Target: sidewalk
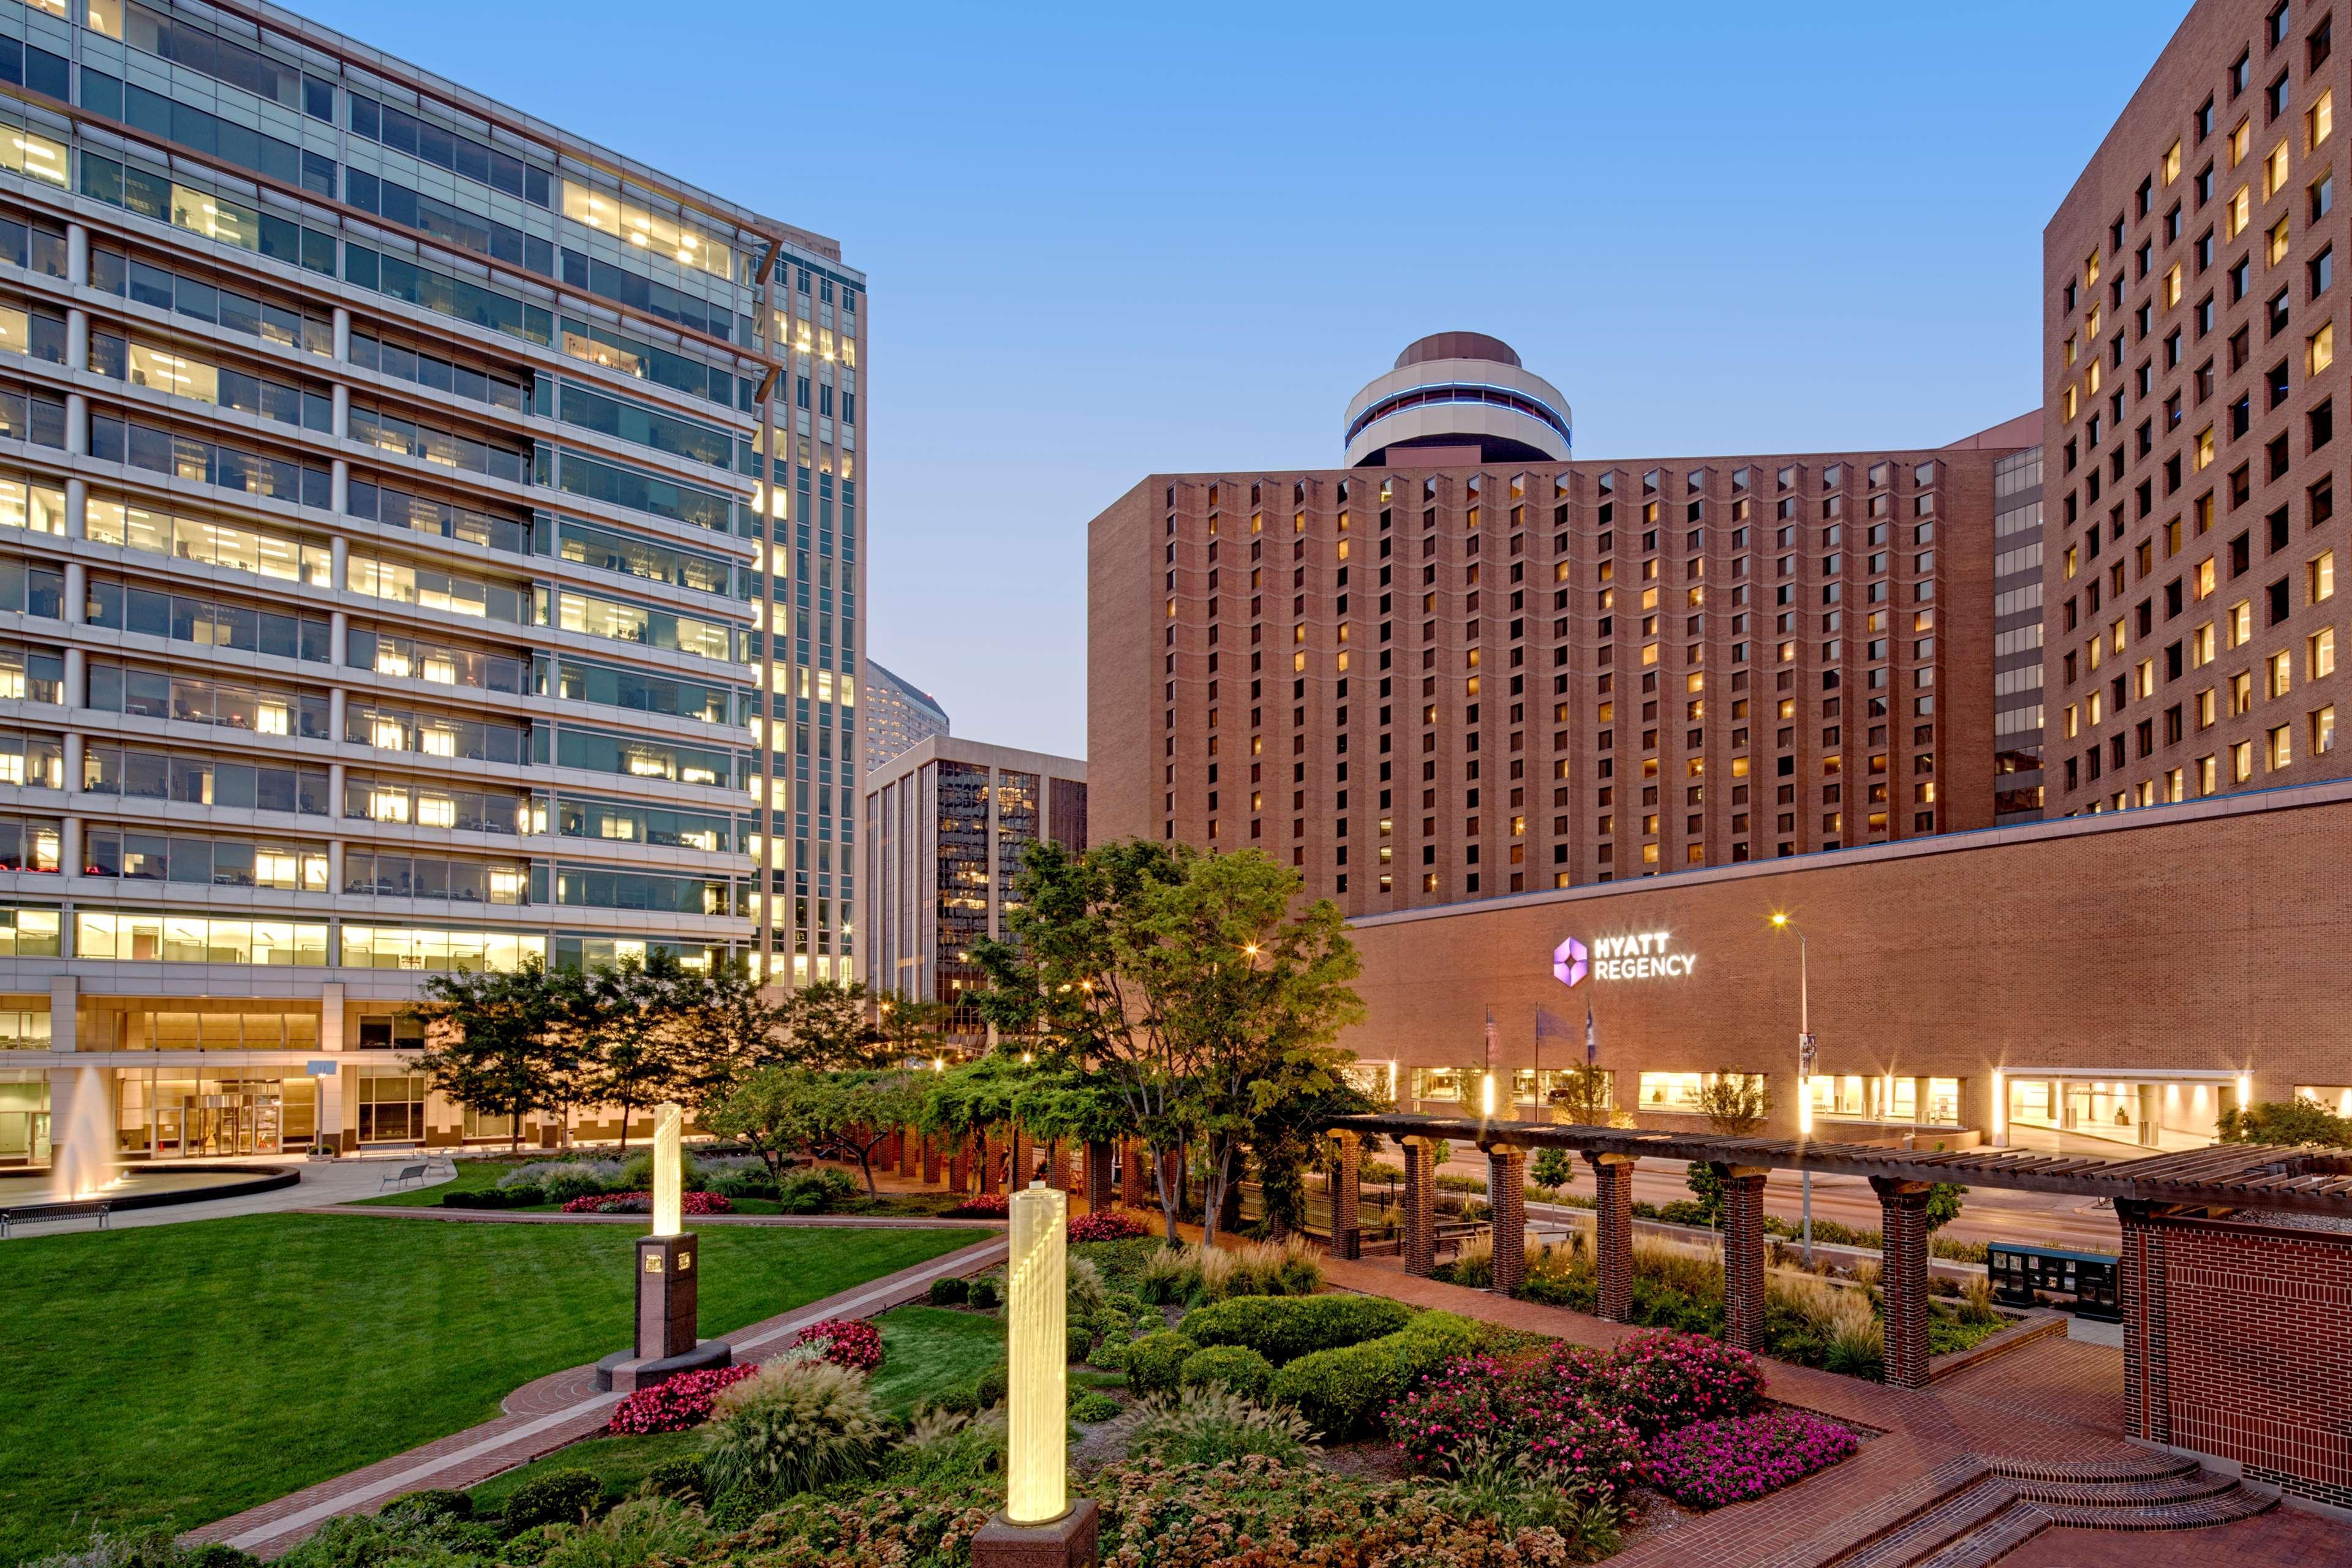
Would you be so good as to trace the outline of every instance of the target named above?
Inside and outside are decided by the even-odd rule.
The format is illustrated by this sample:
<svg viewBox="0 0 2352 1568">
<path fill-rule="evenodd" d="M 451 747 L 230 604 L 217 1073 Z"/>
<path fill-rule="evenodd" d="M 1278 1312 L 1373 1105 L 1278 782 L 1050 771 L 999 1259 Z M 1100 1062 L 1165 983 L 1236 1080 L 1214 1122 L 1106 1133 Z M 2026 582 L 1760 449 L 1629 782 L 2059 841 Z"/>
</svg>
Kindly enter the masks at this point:
<svg viewBox="0 0 2352 1568">
<path fill-rule="evenodd" d="M 401 1495 L 424 1489 L 465 1489 L 602 1430 L 623 1394 L 594 1392 L 592 1366 L 580 1366 L 541 1378 L 508 1394 L 498 1418 L 188 1531 L 181 1540 L 189 1545 L 218 1542 L 267 1557 L 290 1550 L 331 1517 L 373 1511 Z M 827 1318 L 869 1316 L 923 1297 L 935 1279 L 977 1271 L 1003 1260 L 1007 1247 L 1000 1236 L 722 1335 L 740 1360 L 761 1361 L 788 1347 L 801 1329 Z M 578 1223 L 588 1216 L 508 1215 L 476 1211 L 461 1216 L 477 1220 Z M 891 1228 L 908 1221 L 852 1219 L 830 1222 Z M 402 1209 L 322 1210 L 342 1214 L 401 1214 Z M 789 1225 L 822 1222 L 777 1218 L 751 1222 Z M 430 1217 L 457 1219 L 461 1215 L 433 1209 Z M 643 1226 L 643 1216 L 593 1216 L 619 1219 Z"/>
</svg>

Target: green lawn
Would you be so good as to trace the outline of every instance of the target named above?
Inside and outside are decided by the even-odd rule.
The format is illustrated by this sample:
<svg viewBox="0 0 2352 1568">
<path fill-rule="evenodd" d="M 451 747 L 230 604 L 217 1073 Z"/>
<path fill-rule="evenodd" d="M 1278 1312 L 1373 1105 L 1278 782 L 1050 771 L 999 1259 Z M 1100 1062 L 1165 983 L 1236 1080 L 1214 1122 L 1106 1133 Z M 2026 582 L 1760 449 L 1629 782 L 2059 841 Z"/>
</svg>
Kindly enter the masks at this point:
<svg viewBox="0 0 2352 1568">
<path fill-rule="evenodd" d="M 0 1281 L 0 1564 L 79 1542 L 91 1527 L 193 1527 L 494 1416 L 503 1394 L 534 1377 L 591 1361 L 627 1342 L 635 1227 L 450 1225 L 388 1217 L 272 1215 L 104 1233 L 67 1234 L 9 1243 Z M 745 1229 L 714 1228 L 702 1234 L 701 1330 L 724 1332 L 982 1239 L 971 1230 Z"/>
<path fill-rule="evenodd" d="M 971 1311 L 908 1304 L 877 1317 L 883 1332 L 886 1360 L 871 1382 L 877 1399 L 887 1409 L 905 1416 L 918 1405 L 954 1388 L 968 1387 L 1003 1353 L 1003 1323 L 999 1318 Z M 595 1438 L 575 1444 L 472 1488 L 478 1510 L 499 1506 L 518 1485 L 554 1470 L 583 1468 L 601 1477 L 610 1498 L 626 1497 L 662 1460 L 699 1452 L 699 1431 Z"/>
</svg>

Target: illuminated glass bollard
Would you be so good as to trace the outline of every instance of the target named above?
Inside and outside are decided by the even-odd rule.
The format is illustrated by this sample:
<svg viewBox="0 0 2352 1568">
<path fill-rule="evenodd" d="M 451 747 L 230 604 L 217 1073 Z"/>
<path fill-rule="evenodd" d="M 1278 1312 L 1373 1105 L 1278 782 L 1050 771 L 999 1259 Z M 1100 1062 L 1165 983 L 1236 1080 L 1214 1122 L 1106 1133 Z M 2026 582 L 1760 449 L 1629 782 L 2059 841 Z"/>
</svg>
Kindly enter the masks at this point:
<svg viewBox="0 0 2352 1568">
<path fill-rule="evenodd" d="M 1091 1568 L 1097 1562 L 1097 1510 L 1091 1499 L 1070 1501 L 1067 1493 L 1066 1194 L 1038 1182 L 1011 1198 L 1006 1313 L 1008 1350 L 1007 1421 L 1008 1430 L 1006 1510 L 974 1534 L 972 1547 L 973 1568 Z"/>
</svg>

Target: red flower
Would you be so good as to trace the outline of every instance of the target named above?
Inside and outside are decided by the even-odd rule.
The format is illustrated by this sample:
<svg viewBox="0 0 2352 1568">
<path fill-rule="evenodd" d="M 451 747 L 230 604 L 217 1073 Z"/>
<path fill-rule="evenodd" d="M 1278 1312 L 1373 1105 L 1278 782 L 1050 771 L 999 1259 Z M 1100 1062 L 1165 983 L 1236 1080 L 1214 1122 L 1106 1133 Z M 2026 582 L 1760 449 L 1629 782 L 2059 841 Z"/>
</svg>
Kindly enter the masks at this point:
<svg viewBox="0 0 2352 1568">
<path fill-rule="evenodd" d="M 796 1343 L 804 1344 L 824 1341 L 824 1360 L 848 1368 L 871 1373 L 884 1360 L 884 1347 L 880 1331 L 871 1321 L 854 1319 L 830 1319 L 803 1329 L 796 1337 Z"/>
<path fill-rule="evenodd" d="M 685 1430 L 709 1419 L 716 1394 L 723 1388 L 757 1372 L 756 1363 L 741 1363 L 720 1368 L 683 1373 L 654 1386 L 635 1391 L 615 1408 L 606 1429 L 614 1434 L 643 1434 Z"/>
</svg>

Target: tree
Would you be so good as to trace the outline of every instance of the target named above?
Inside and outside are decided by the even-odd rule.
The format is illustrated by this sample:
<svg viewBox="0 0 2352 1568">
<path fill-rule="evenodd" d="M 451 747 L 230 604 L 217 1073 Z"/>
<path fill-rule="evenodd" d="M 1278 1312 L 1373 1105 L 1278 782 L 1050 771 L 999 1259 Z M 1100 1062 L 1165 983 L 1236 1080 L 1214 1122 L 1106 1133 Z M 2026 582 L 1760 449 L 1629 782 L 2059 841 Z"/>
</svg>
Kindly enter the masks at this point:
<svg viewBox="0 0 2352 1568">
<path fill-rule="evenodd" d="M 471 1110 L 511 1119 L 510 1147 L 519 1151 L 524 1117 L 569 1106 L 576 1098 L 580 1057 L 568 976 L 550 973 L 535 957 L 512 972 L 433 973 L 425 982 L 425 1001 L 414 1011 L 426 1023 L 427 1047 L 415 1060 L 433 1088 Z"/>
<path fill-rule="evenodd" d="M 788 1000 L 761 985 L 751 973 L 750 961 L 741 958 L 715 963 L 706 975 L 684 977 L 677 991 L 678 1005 L 673 1025 L 678 1071 L 677 1090 L 708 1120 L 709 1113 L 734 1092 L 749 1077 L 765 1068 L 784 1065 L 790 1060 Z"/>
<path fill-rule="evenodd" d="M 670 951 L 655 947 L 642 962 L 631 956 L 614 965 L 600 965 L 590 972 L 579 992 L 579 1026 L 587 1048 L 587 1099 L 621 1109 L 621 1151 L 626 1151 L 633 1110 L 665 1099 L 686 1080 L 675 1027 L 688 985 L 683 966 Z"/>
<path fill-rule="evenodd" d="M 1608 1070 L 1591 1064 L 1571 1068 L 1559 1077 L 1549 1093 L 1552 1104 L 1566 1110 L 1570 1122 L 1581 1125 L 1607 1125 L 1612 1118 L 1611 1080 Z"/>
<path fill-rule="evenodd" d="M 1275 1237 L 1305 1230 L 1307 1222 L 1305 1173 L 1329 1159 L 1328 1126 L 1339 1117 L 1370 1113 L 1380 1108 L 1372 1099 L 1342 1075 L 1328 1090 L 1278 1094 L 1251 1117 L 1250 1154 L 1257 1168 L 1267 1232 Z"/>
<path fill-rule="evenodd" d="M 1009 941 L 975 943 L 974 956 L 992 982 L 976 1004 L 992 1025 L 1084 1065 L 1118 1095 L 1132 1129 L 1160 1156 L 1199 1138 L 1207 1166 L 1206 1229 L 1213 1240 L 1218 1210 L 1254 1116 L 1287 1094 L 1326 1092 L 1346 1057 L 1330 1044 L 1364 1010 L 1349 984 L 1361 967 L 1335 905 L 1320 900 L 1290 912 L 1304 886 L 1296 875 L 1255 850 L 1219 855 L 1140 839 L 1103 844 L 1078 855 L 1053 843 L 1031 846 L 1016 887 L 1021 904 L 1007 919 Z M 1160 1158 L 1152 1162 L 1169 1239 L 1176 1239 L 1178 1196 Z"/>
<path fill-rule="evenodd" d="M 870 1196 L 877 1191 L 871 1163 L 873 1153 L 897 1131 L 916 1121 L 921 1099 L 906 1070 L 831 1072 L 814 1075 L 801 1111 L 801 1122 L 812 1152 L 857 1163 Z"/>
<path fill-rule="evenodd" d="M 787 1035 L 791 1057 L 802 1065 L 823 1069 L 846 1069 L 881 1065 L 885 1037 L 874 1019 L 871 1001 L 863 982 L 819 981 L 793 991 L 781 1005 L 780 1012 Z"/>
<path fill-rule="evenodd" d="M 919 1089 L 912 1119 L 924 1130 L 957 1142 L 988 1136 L 1014 1121 L 1019 1097 L 1034 1084 L 1037 1070 L 1003 1051 L 933 1072 Z"/>
<path fill-rule="evenodd" d="M 1763 1076 L 1724 1069 L 1703 1076 L 1697 1100 L 1699 1111 L 1706 1116 L 1714 1133 L 1727 1137 L 1748 1137 L 1763 1127 L 1772 1107 Z"/>
<path fill-rule="evenodd" d="M 1685 1181 L 1708 1226 L 1720 1228 L 1725 1201 L 1724 1180 L 1714 1164 L 1705 1161 L 1694 1161 L 1686 1165 Z"/>
<path fill-rule="evenodd" d="M 1531 1163 L 1531 1171 L 1536 1185 L 1551 1188 L 1563 1188 L 1571 1184 L 1573 1174 L 1571 1158 L 1567 1151 L 1556 1148 L 1543 1148 L 1535 1152 Z"/>
<path fill-rule="evenodd" d="M 940 1047 L 940 1036 L 950 1009 L 940 1003 L 924 1000 L 902 991 L 880 993 L 877 1004 L 877 1033 L 879 1042 L 895 1059 L 934 1057 Z"/>
<path fill-rule="evenodd" d="M 781 1181 L 790 1152 L 811 1144 L 814 1136 L 812 1109 L 816 1096 L 816 1074 L 802 1068 L 767 1065 L 742 1077 L 706 1114 L 706 1123 L 719 1136 L 740 1139 L 750 1144 L 774 1177 Z"/>
<path fill-rule="evenodd" d="M 1931 1235 L 1939 1230 L 1960 1214 L 1969 1189 L 1964 1185 L 1948 1183 L 1936 1183 L 1929 1185 L 1924 1215 L 1927 1231 Z"/>
<path fill-rule="evenodd" d="M 2225 1142 L 2284 1145 L 2311 1144 L 2352 1149 L 2352 1120 L 2332 1113 L 2320 1104 L 2298 1098 L 2293 1100 L 2263 1102 L 2245 1109 L 2232 1108 L 2222 1110 L 2219 1119 L 2219 1137 Z"/>
</svg>

